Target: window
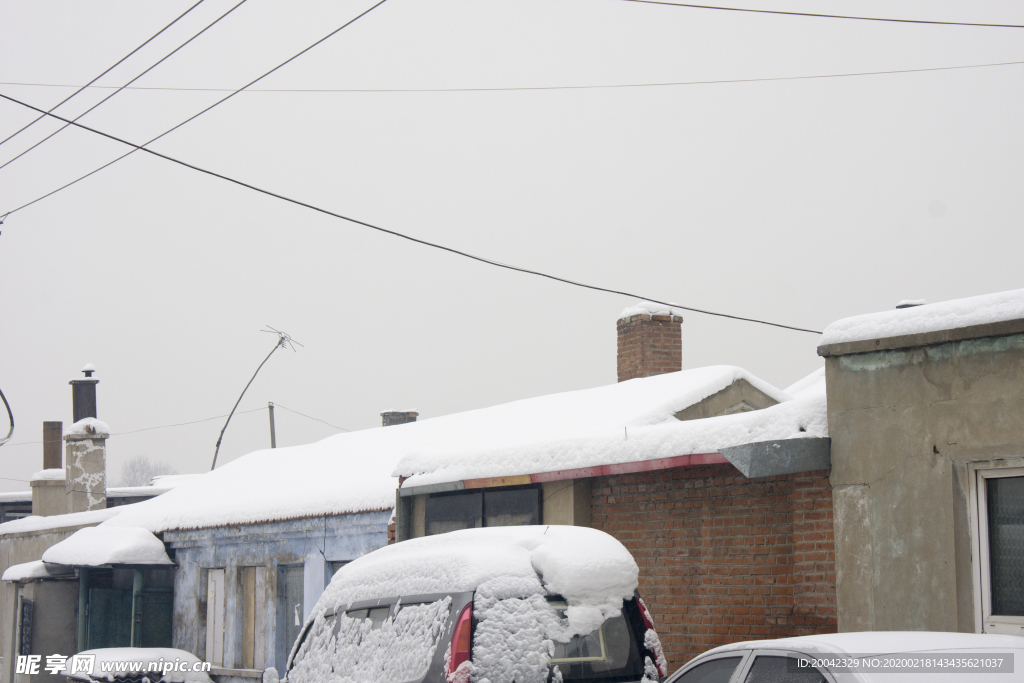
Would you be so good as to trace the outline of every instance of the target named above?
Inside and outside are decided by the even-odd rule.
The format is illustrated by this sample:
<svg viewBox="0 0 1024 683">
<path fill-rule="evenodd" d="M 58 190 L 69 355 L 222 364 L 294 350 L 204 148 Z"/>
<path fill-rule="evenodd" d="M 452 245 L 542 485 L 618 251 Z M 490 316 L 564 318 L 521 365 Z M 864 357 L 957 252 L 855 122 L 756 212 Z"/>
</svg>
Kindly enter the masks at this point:
<svg viewBox="0 0 1024 683">
<path fill-rule="evenodd" d="M 715 659 L 705 662 L 691 669 L 679 677 L 674 679 L 671 683 L 729 683 L 733 674 L 742 660 L 740 656 Z"/>
<path fill-rule="evenodd" d="M 1017 635 L 1024 633 L 1024 468 L 1003 468 L 997 469 L 978 470 L 975 490 L 976 536 L 975 552 L 978 570 L 976 577 L 976 597 L 980 598 L 981 631 Z"/>
<path fill-rule="evenodd" d="M 435 494 L 427 498 L 425 510 L 425 535 L 432 535 L 456 530 L 486 526 L 502 526 L 535 525 L 541 523 L 541 492 L 539 487 L 532 486 L 521 488 Z"/>
<path fill-rule="evenodd" d="M 744 683 L 827 683 L 824 677 L 817 669 L 800 667 L 796 658 L 776 655 L 759 655 L 755 660 L 746 678 Z"/>
<path fill-rule="evenodd" d="M 558 668 L 562 681 L 585 680 L 635 680 L 643 675 L 643 661 L 624 612 L 604 622 L 597 630 L 585 635 L 575 635 L 567 642 L 554 641 L 554 652 L 549 662 Z M 568 603 L 549 597 L 548 602 L 563 618 Z"/>
</svg>

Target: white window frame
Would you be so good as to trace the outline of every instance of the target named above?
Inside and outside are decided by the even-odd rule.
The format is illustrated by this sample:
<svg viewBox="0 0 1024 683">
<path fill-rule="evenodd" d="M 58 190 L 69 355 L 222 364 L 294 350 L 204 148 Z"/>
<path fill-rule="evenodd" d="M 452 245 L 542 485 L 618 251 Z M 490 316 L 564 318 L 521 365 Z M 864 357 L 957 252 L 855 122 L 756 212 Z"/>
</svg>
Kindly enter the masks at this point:
<svg viewBox="0 0 1024 683">
<path fill-rule="evenodd" d="M 973 560 L 975 616 L 975 630 L 979 633 L 995 633 L 1024 636 L 1024 616 L 993 615 L 991 610 L 990 561 L 987 507 L 987 481 L 993 478 L 1024 477 L 1024 458 L 1015 458 L 997 463 L 973 463 L 969 466 L 970 476 L 972 552 Z"/>
</svg>

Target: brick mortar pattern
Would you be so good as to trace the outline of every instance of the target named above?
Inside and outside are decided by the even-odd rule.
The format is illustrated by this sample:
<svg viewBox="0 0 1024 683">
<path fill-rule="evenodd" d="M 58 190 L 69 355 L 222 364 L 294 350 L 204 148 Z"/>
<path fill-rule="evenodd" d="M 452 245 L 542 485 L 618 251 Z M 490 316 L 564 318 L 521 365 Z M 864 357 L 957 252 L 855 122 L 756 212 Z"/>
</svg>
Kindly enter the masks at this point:
<svg viewBox="0 0 1024 683">
<path fill-rule="evenodd" d="M 678 371 L 682 369 L 681 356 L 681 318 L 665 316 L 649 316 L 639 315 L 617 321 L 617 367 L 618 381 Z"/>
<path fill-rule="evenodd" d="M 651 612 L 672 671 L 711 647 L 737 641 L 837 632 L 832 494 L 827 471 L 748 480 L 730 465 L 724 464 L 593 479 L 591 525 L 614 536 L 630 550 L 640 567 L 640 592 Z"/>
</svg>

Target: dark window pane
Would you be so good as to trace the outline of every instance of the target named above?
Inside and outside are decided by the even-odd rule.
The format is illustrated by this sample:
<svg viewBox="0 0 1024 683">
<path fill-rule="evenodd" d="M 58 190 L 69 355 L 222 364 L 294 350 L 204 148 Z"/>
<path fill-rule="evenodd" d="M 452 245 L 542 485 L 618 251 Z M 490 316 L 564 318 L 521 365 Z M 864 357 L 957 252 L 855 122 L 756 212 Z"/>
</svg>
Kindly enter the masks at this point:
<svg viewBox="0 0 1024 683">
<path fill-rule="evenodd" d="M 757 656 L 746 678 L 746 683 L 826 683 L 823 675 L 815 669 L 800 668 L 795 658 L 780 656 Z"/>
<path fill-rule="evenodd" d="M 540 490 L 535 488 L 500 491 L 489 491 L 485 493 L 484 509 L 487 527 L 499 526 L 535 525 L 540 523 Z"/>
<path fill-rule="evenodd" d="M 676 679 L 673 683 L 727 683 L 743 657 L 728 657 L 710 661 L 697 666 Z"/>
<path fill-rule="evenodd" d="M 989 537 L 991 602 L 993 615 L 1024 616 L 1024 477 L 987 478 L 988 531 Z"/>
<path fill-rule="evenodd" d="M 427 497 L 426 501 L 425 516 L 425 531 L 428 536 L 457 530 L 482 526 L 482 493 L 462 494 Z"/>
</svg>

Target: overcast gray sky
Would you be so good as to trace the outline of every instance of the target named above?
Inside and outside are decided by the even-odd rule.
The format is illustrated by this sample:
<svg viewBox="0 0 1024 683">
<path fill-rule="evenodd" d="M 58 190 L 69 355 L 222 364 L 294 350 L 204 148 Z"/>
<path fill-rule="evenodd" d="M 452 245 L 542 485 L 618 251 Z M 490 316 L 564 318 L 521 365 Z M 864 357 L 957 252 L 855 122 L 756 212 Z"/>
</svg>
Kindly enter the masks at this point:
<svg viewBox="0 0 1024 683">
<path fill-rule="evenodd" d="M 153 145 L 158 151 L 333 211 L 490 258 L 659 299 L 818 330 L 844 316 L 890 308 L 905 297 L 935 301 L 1021 287 L 1024 202 L 1024 64 L 983 68 L 840 78 L 603 89 L 442 92 L 255 92 L 241 94 Z M 98 367 L 99 417 L 110 424 L 109 467 L 115 481 L 125 458 L 143 453 L 187 473 L 208 469 L 221 422 L 116 434 L 226 414 L 275 339 L 258 331 L 266 324 L 286 330 L 306 346 L 274 355 L 250 389 L 239 410 L 259 408 L 269 400 L 350 430 L 375 427 L 382 409 L 418 409 L 423 418 L 615 381 L 615 318 L 632 300 L 488 267 L 272 199 L 141 153 L 7 219 L 0 234 L 0 385 L 15 411 L 16 435 L 0 452 L 0 490 L 24 490 L 41 459 L 41 421 L 72 419 L 69 381 L 87 361 Z M 391 0 L 255 87 L 279 89 L 409 89 L 632 84 L 767 78 L 971 65 L 1024 60 L 1024 29 L 953 27 L 750 14 L 602 0 Z M 83 85 L 145 40 L 194 2 L 4 2 L 0 12 L 0 92 L 48 108 L 74 90 L 9 83 Z M 248 2 L 135 84 L 159 88 L 239 88 L 372 5 L 368 1 Z M 783 388 L 820 366 L 814 335 L 687 313 L 683 327 L 683 367 L 733 363 Z M 0 171 L 0 215 L 124 153 L 120 144 L 71 128 Z M 224 96 L 211 91 L 135 90 L 120 93 L 81 121 L 140 144 Z M 735 6 L 936 20 L 1024 24 L 1024 6 L 1011 0 L 874 2 L 751 0 Z M 209 0 L 97 84 L 123 85 L 238 1 Z M 225 437 L 221 463 L 269 444 L 266 410 L 236 416 Z M 282 410 L 277 413 L 279 445 L 313 442 L 337 430 Z M 48 120 L 0 147 L 0 164 L 58 127 Z M 0 104 L 0 139 L 36 116 L 6 101 Z M 57 111 L 75 116 L 112 91 L 95 88 Z"/>
</svg>

